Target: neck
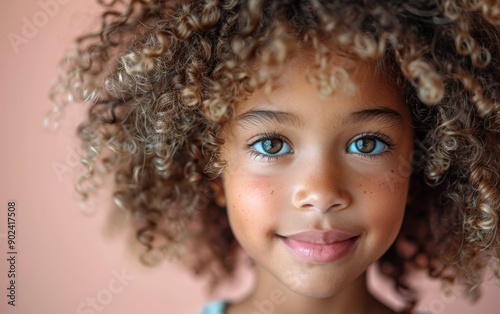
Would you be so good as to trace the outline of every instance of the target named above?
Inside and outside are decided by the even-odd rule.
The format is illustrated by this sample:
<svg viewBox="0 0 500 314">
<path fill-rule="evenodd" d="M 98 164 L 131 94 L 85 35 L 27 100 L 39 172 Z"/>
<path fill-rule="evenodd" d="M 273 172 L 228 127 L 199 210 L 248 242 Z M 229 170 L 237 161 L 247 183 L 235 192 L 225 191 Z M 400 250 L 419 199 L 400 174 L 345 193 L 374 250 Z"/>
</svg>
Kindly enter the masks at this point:
<svg viewBox="0 0 500 314">
<path fill-rule="evenodd" d="M 256 273 L 256 281 L 255 288 L 252 294 L 242 302 L 229 308 L 228 314 L 247 313 L 262 313 L 285 314 L 307 313 L 324 314 L 348 313 L 352 314 L 363 313 L 370 313 L 372 309 L 380 307 L 380 303 L 372 297 L 367 288 L 365 272 L 333 296 L 318 298 L 300 295 L 289 289 L 279 281 L 257 266 Z"/>
</svg>

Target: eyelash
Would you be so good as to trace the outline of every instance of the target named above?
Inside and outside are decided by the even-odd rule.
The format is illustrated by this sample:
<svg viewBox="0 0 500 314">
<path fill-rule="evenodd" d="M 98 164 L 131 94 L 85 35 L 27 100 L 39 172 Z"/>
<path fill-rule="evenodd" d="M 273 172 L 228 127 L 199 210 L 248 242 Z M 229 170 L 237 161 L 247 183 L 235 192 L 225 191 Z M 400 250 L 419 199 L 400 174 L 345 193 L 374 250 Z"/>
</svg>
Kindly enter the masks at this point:
<svg viewBox="0 0 500 314">
<path fill-rule="evenodd" d="M 282 135 L 278 133 L 271 132 L 269 133 L 264 133 L 257 135 L 257 138 L 247 145 L 247 149 L 249 150 L 251 157 L 255 159 L 258 158 L 262 159 L 264 161 L 274 161 L 286 156 L 287 155 L 293 153 L 292 145 L 289 145 L 290 141 L 288 140 Z M 269 139 L 278 139 L 286 143 L 291 148 L 291 152 L 283 154 L 277 155 L 266 155 L 259 152 L 253 147 L 257 143 Z"/>
<path fill-rule="evenodd" d="M 354 154 L 363 158 L 368 158 L 372 160 L 385 157 L 386 154 L 391 153 L 395 145 L 391 139 L 387 136 L 383 134 L 379 131 L 375 132 L 366 132 L 358 135 L 349 142 L 346 148 L 346 153 Z M 364 138 L 373 139 L 379 141 L 388 147 L 383 151 L 379 153 L 373 154 L 364 154 L 360 153 L 348 152 L 350 145 L 356 141 Z"/>
<path fill-rule="evenodd" d="M 383 134 L 379 131 L 375 132 L 366 132 L 358 135 L 349 142 L 345 150 L 348 154 L 354 154 L 363 158 L 375 159 L 379 158 L 383 158 L 387 153 L 391 153 L 392 150 L 395 145 L 389 137 Z M 258 137 L 246 146 L 253 158 L 260 158 L 264 161 L 272 161 L 277 160 L 289 154 L 293 153 L 292 145 L 288 144 L 291 143 L 285 137 L 278 133 L 263 133 L 256 136 Z M 349 152 L 348 149 L 351 144 L 358 140 L 363 138 L 367 138 L 376 140 L 381 142 L 388 147 L 380 153 L 374 154 L 366 154 Z M 277 155 L 266 155 L 261 153 L 256 150 L 253 146 L 259 142 L 268 139 L 278 139 L 286 143 L 291 148 L 291 152 L 283 154 Z"/>
</svg>

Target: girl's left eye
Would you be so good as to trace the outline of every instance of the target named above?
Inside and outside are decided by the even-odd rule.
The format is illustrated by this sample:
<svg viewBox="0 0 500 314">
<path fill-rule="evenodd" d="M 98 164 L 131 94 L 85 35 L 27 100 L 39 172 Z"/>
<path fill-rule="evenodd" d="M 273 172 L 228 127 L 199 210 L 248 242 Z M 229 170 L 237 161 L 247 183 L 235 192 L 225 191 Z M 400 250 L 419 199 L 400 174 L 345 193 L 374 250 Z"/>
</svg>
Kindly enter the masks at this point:
<svg viewBox="0 0 500 314">
<path fill-rule="evenodd" d="M 366 136 L 357 139 L 350 143 L 347 149 L 347 152 L 361 154 L 370 155 L 374 155 L 379 154 L 383 152 L 388 149 L 388 144 L 377 138 L 372 136 Z"/>
<path fill-rule="evenodd" d="M 258 154 L 269 157 L 281 155 L 293 152 L 290 145 L 285 141 L 277 137 L 267 137 L 254 142 L 251 146 L 255 151 Z"/>
</svg>

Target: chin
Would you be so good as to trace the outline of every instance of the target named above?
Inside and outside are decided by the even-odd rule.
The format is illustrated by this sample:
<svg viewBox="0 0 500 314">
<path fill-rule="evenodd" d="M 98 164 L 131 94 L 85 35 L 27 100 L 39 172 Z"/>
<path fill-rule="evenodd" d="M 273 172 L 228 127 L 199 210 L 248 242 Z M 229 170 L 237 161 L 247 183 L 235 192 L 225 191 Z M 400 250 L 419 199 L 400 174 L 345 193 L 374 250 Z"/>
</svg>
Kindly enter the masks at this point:
<svg viewBox="0 0 500 314">
<path fill-rule="evenodd" d="M 334 296 L 339 293 L 342 289 L 341 287 L 335 289 L 332 287 L 323 287 L 325 288 L 314 286 L 309 286 L 307 287 L 297 287 L 297 289 L 291 287 L 291 291 L 301 296 L 306 298 L 317 299 L 323 299 L 330 298 Z"/>
<path fill-rule="evenodd" d="M 340 292 L 348 286 L 352 281 L 346 281 L 345 278 L 339 279 L 333 279 L 326 281 L 324 277 L 320 279 L 318 278 L 297 278 L 297 280 L 288 281 L 283 283 L 289 290 L 303 297 L 309 298 L 320 299 L 329 298 L 334 296 Z"/>
</svg>

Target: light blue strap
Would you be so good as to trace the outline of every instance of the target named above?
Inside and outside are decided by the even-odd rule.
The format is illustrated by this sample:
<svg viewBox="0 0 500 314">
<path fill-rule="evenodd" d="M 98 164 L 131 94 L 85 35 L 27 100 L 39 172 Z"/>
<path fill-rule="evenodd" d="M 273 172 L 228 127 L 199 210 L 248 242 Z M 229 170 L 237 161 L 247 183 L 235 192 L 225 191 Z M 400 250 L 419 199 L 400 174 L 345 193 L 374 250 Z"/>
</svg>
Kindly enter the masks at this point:
<svg viewBox="0 0 500 314">
<path fill-rule="evenodd" d="M 220 300 L 216 300 L 209 303 L 201 310 L 200 314 L 224 314 L 225 309 L 226 305 L 226 302 Z"/>
</svg>

